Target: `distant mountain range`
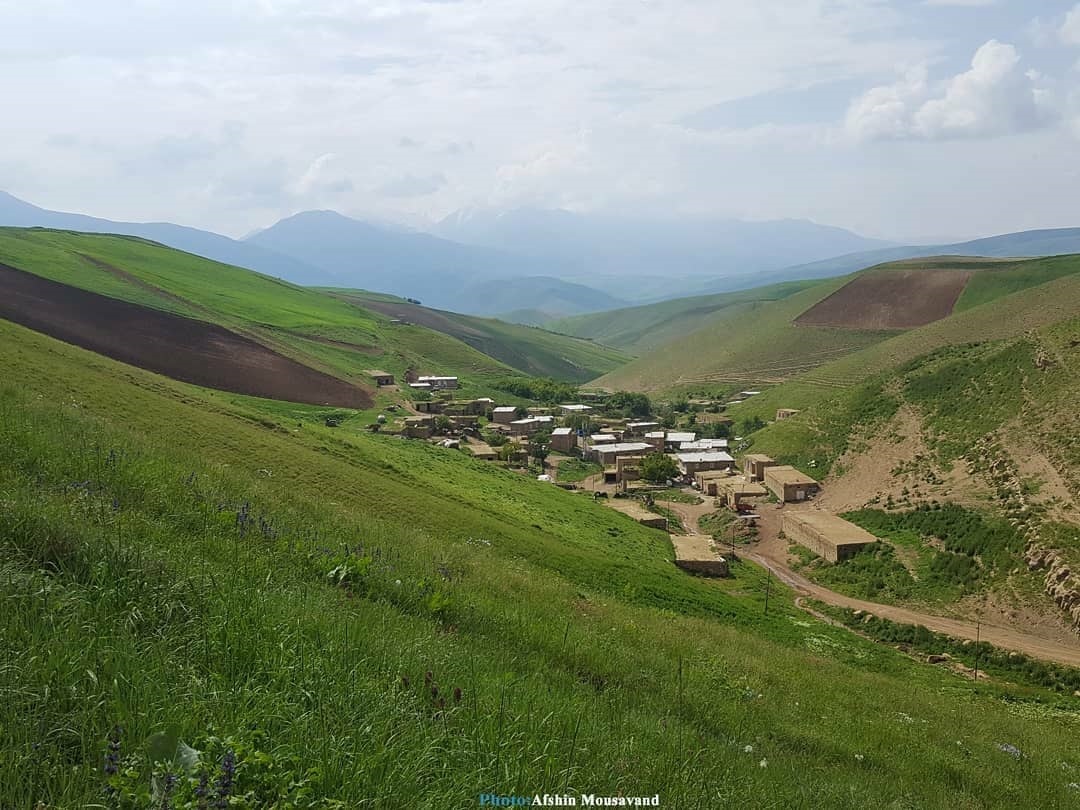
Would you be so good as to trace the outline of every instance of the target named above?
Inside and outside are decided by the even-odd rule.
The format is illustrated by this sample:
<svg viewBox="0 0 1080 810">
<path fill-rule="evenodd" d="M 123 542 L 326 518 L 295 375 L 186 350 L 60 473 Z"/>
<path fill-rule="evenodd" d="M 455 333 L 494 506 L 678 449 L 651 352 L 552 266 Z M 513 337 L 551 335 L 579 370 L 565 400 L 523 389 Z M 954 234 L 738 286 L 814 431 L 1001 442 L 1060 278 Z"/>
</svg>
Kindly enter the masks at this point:
<svg viewBox="0 0 1080 810">
<path fill-rule="evenodd" d="M 134 235 L 299 284 L 364 289 L 418 299 L 430 306 L 476 315 L 499 315 L 530 323 L 684 296 L 739 290 L 782 281 L 839 275 L 884 261 L 949 253 L 992 256 L 1027 256 L 1080 252 L 1080 229 L 1023 232 L 950 245 L 900 246 L 804 220 L 742 221 L 632 217 L 525 208 L 508 211 L 462 210 L 442 220 L 428 233 L 355 220 L 332 211 L 304 211 L 239 240 L 203 230 L 167 223 L 121 222 L 43 209 L 0 191 L 0 225 L 53 228 Z"/>
<path fill-rule="evenodd" d="M 41 227 L 89 232 L 122 234 L 140 237 L 221 262 L 250 269 L 302 285 L 321 285 L 337 283 L 332 274 L 282 254 L 266 250 L 258 245 L 236 240 L 211 232 L 169 223 L 138 223 L 113 221 L 80 214 L 52 211 L 33 205 L 0 190 L 0 226 Z"/>
</svg>

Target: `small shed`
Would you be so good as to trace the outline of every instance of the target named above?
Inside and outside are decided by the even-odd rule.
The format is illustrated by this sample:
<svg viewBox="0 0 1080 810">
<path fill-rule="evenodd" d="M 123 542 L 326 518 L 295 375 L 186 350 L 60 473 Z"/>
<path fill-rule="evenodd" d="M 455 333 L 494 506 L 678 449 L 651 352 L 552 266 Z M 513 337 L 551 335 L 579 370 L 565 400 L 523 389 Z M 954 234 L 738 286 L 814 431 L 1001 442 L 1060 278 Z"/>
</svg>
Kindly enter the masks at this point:
<svg viewBox="0 0 1080 810">
<path fill-rule="evenodd" d="M 820 487 L 818 482 L 791 466 L 786 465 L 768 467 L 765 471 L 765 486 L 780 500 L 784 502 L 797 502 L 805 500 L 811 497 L 819 491 Z"/>
<path fill-rule="evenodd" d="M 372 379 L 375 385 L 380 387 L 393 385 L 395 381 L 393 375 L 387 372 L 379 370 L 367 370 L 366 372 Z"/>
<path fill-rule="evenodd" d="M 779 408 L 776 412 L 775 418 L 777 421 L 781 421 L 797 415 L 800 411 L 796 409 L 786 408 Z"/>
</svg>

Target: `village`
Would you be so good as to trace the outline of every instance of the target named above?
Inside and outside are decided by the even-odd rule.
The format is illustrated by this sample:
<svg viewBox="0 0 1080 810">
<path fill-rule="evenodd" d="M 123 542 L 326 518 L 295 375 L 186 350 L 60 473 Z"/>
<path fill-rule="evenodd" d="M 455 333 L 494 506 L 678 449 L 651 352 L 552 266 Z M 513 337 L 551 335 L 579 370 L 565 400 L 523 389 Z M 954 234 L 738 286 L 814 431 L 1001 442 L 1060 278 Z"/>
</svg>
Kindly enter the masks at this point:
<svg viewBox="0 0 1080 810">
<path fill-rule="evenodd" d="M 384 414 L 371 429 L 425 441 L 536 477 L 538 482 L 585 494 L 645 526 L 669 532 L 677 567 L 701 576 L 730 577 L 741 547 L 755 543 L 765 528 L 775 557 L 785 557 L 788 542 L 798 544 L 829 563 L 840 563 L 877 540 L 872 534 L 840 517 L 810 507 L 821 486 L 819 481 L 799 470 L 760 453 L 748 452 L 749 442 L 731 434 L 732 420 L 722 414 L 726 406 L 762 393 L 755 390 L 742 391 L 723 403 L 703 399 L 690 403 L 711 412 L 700 415 L 710 438 L 686 426 L 666 427 L 655 417 L 612 415 L 606 391 L 579 392 L 583 401 L 545 407 L 499 404 L 494 398 L 454 399 L 460 385 L 457 377 L 409 374 L 405 384 L 411 396 L 408 412 L 390 423 Z M 367 372 L 379 387 L 395 386 L 394 376 L 384 371 Z M 776 421 L 795 417 L 799 411 L 782 407 L 775 412 Z M 752 559 L 768 564 L 761 555 L 750 553 Z"/>
</svg>

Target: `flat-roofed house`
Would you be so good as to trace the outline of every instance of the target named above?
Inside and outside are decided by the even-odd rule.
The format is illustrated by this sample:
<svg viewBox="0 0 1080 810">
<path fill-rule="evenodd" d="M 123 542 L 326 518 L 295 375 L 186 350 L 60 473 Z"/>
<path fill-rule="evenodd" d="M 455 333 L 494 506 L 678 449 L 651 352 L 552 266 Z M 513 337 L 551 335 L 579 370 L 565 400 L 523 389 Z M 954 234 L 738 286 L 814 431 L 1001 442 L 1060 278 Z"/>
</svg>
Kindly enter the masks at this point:
<svg viewBox="0 0 1080 810">
<path fill-rule="evenodd" d="M 567 427 L 560 427 L 554 429 L 551 436 L 550 445 L 550 449 L 558 452 L 567 453 L 571 451 L 575 444 L 576 436 L 571 428 Z"/>
<path fill-rule="evenodd" d="M 729 444 L 727 439 L 698 439 L 691 442 L 683 442 L 679 447 L 679 452 L 700 452 L 716 450 L 726 450 Z"/>
<path fill-rule="evenodd" d="M 868 545 L 877 541 L 876 537 L 863 529 L 841 518 L 824 512 L 812 511 L 785 512 L 782 522 L 783 533 L 790 540 L 802 545 L 830 562 L 836 563 L 849 558 Z"/>
<path fill-rule="evenodd" d="M 643 442 L 617 442 L 614 443 L 596 446 L 590 446 L 590 453 L 602 464 L 606 466 L 613 466 L 617 457 L 624 456 L 643 455 L 653 451 L 652 446 Z"/>
<path fill-rule="evenodd" d="M 514 421 L 517 417 L 517 407 L 513 406 L 498 406 L 493 409 L 492 414 L 492 421 L 496 423 L 508 424 Z"/>
<path fill-rule="evenodd" d="M 681 474 L 692 476 L 700 472 L 724 469 L 730 469 L 734 467 L 734 458 L 728 453 L 721 451 L 708 451 L 704 452 L 680 453 L 675 455 Z"/>
<path fill-rule="evenodd" d="M 658 452 L 663 452 L 665 445 L 665 441 L 666 435 L 665 431 L 659 430 L 661 431 L 652 431 L 645 433 L 644 440 Z"/>
<path fill-rule="evenodd" d="M 626 424 L 625 435 L 629 437 L 640 437 L 650 432 L 657 431 L 660 427 L 659 422 L 649 421 L 633 421 Z"/>
<path fill-rule="evenodd" d="M 669 431 L 666 435 L 665 440 L 665 451 L 672 452 L 678 450 L 683 443 L 694 442 L 697 438 L 696 433 L 692 432 Z"/>
<path fill-rule="evenodd" d="M 517 435 L 530 435 L 548 427 L 552 427 L 554 423 L 554 417 L 550 416 L 535 416 L 517 420 L 510 423 L 511 432 Z"/>
<path fill-rule="evenodd" d="M 591 406 L 583 404 L 561 404 L 559 407 L 562 412 L 567 415 L 579 413 L 584 413 L 594 410 Z"/>
<path fill-rule="evenodd" d="M 780 500 L 784 502 L 799 502 L 807 499 L 819 491 L 820 487 L 818 482 L 791 466 L 786 465 L 766 467 L 764 484 Z"/>
<path fill-rule="evenodd" d="M 426 383 L 430 384 L 432 390 L 441 390 L 458 389 L 459 378 L 455 376 L 424 375 L 417 378 L 417 383 Z"/>
<path fill-rule="evenodd" d="M 769 456 L 761 454 L 748 454 L 743 457 L 743 463 L 744 473 L 748 480 L 760 482 L 764 480 L 765 470 L 769 467 L 776 466 L 777 462 Z"/>
</svg>

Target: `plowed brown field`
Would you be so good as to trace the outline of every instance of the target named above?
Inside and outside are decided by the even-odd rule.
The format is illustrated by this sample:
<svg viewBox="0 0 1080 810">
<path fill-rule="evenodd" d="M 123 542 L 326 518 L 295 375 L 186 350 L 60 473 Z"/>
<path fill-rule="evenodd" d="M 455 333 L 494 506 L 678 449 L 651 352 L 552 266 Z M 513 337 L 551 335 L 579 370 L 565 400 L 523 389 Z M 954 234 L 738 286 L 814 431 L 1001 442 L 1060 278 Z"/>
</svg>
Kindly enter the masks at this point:
<svg viewBox="0 0 1080 810">
<path fill-rule="evenodd" d="M 79 289 L 0 264 L 0 317 L 59 339 L 123 362 L 182 381 L 214 389 L 286 401 L 351 408 L 368 408 L 373 401 L 366 390 L 307 366 L 218 325 L 187 318 Z"/>
<path fill-rule="evenodd" d="M 882 329 L 907 329 L 925 325 L 948 316 L 973 273 L 963 270 L 884 270 L 862 274 L 801 314 L 794 321 L 795 325 L 873 330 Z"/>
</svg>

